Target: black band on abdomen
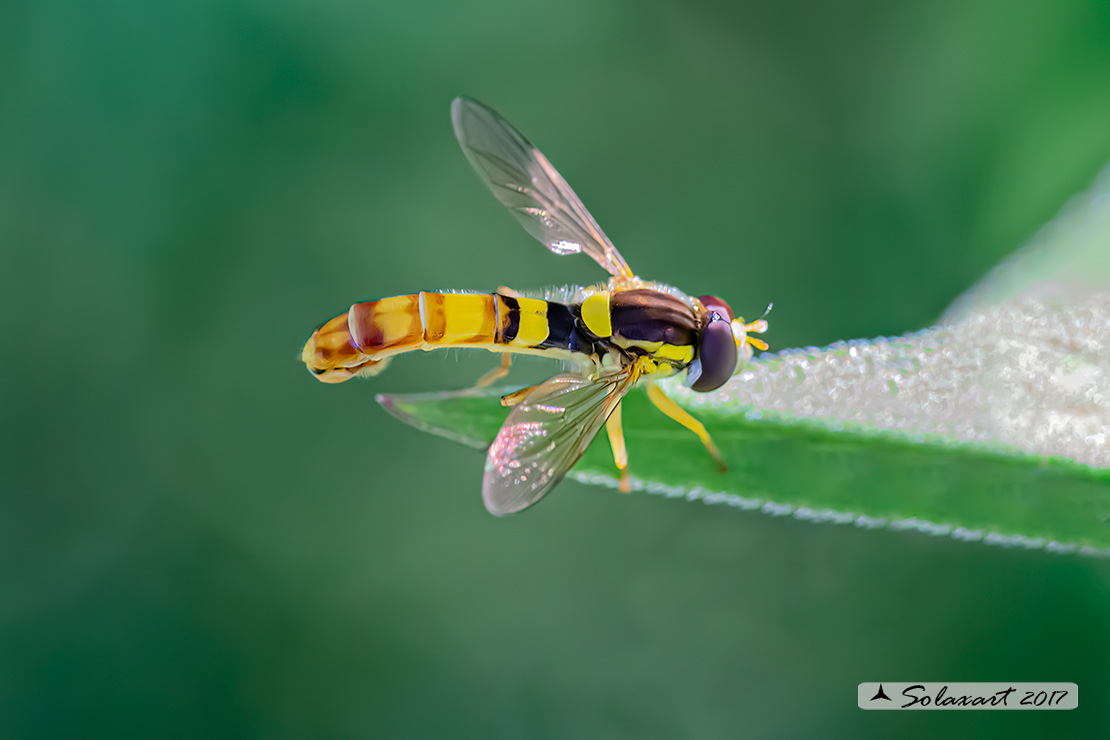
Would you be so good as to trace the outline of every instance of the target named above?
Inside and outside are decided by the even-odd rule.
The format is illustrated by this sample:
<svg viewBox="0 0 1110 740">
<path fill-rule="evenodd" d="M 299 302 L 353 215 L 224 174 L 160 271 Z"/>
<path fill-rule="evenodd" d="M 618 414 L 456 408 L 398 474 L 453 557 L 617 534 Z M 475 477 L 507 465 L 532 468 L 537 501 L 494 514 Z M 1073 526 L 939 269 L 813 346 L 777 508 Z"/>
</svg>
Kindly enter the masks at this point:
<svg viewBox="0 0 1110 740">
<path fill-rule="evenodd" d="M 563 304 L 548 302 L 547 307 L 548 336 L 538 347 L 543 348 L 574 349 L 570 346 L 575 327 L 575 318 L 569 307 Z"/>
<path fill-rule="evenodd" d="M 520 308 L 519 303 L 514 297 L 498 294 L 498 298 L 505 309 L 507 309 L 507 317 L 502 319 L 499 317 L 500 334 L 498 338 L 498 343 L 505 344 L 511 343 L 518 335 L 520 323 Z"/>
</svg>

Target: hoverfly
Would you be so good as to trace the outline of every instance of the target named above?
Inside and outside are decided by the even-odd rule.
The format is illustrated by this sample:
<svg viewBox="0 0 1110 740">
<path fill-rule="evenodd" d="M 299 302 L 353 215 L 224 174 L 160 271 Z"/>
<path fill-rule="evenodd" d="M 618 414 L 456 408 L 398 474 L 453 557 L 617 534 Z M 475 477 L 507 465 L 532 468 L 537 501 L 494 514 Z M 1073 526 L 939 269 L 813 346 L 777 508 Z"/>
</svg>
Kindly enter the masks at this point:
<svg viewBox="0 0 1110 740">
<path fill-rule="evenodd" d="M 512 410 L 488 451 L 482 489 L 486 509 L 499 516 L 520 511 L 536 503 L 566 475 L 605 425 L 623 490 L 629 490 L 628 457 L 621 425 L 621 399 L 639 381 L 648 382 L 647 395 L 659 410 L 697 435 L 723 471 L 726 466 L 705 427 L 663 393 L 653 381 L 685 371 L 689 387 L 702 393 L 721 387 L 752 354 L 752 346 L 765 351 L 768 345 L 750 334 L 767 331 L 765 319 L 744 323 L 724 300 L 713 296 L 689 297 L 673 287 L 638 279 L 563 178 L 540 151 L 496 112 L 472 99 L 457 98 L 451 108 L 453 126 L 462 150 L 485 184 L 533 236 L 558 255 L 586 253 L 612 276 L 607 282 L 585 288 L 568 288 L 530 296 L 503 287 L 494 293 L 418 293 L 359 303 L 317 329 L 303 348 L 302 359 L 320 381 L 334 383 L 381 372 L 394 354 L 451 347 L 474 348 L 503 353 L 500 367 L 483 376 L 478 385 L 486 385 L 507 374 L 513 352 L 566 360 L 571 370 L 501 399 Z"/>
</svg>

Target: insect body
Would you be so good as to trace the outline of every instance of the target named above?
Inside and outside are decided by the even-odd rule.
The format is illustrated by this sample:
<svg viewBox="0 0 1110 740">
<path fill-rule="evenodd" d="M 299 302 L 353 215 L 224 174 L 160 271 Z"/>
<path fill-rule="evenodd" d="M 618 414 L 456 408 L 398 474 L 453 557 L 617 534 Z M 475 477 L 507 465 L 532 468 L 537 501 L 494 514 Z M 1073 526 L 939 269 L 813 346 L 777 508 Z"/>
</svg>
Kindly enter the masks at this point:
<svg viewBox="0 0 1110 740">
<path fill-rule="evenodd" d="M 512 410 L 488 452 L 482 496 L 490 512 L 504 516 L 534 504 L 564 477 L 605 424 L 624 490 L 628 490 L 628 458 L 621 425 L 621 398 L 639 381 L 648 382 L 648 396 L 661 411 L 698 435 L 723 470 L 724 464 L 705 427 L 665 395 L 653 381 L 684 371 L 694 391 L 712 391 L 725 383 L 754 348 L 766 349 L 766 344 L 750 334 L 766 331 L 766 320 L 744 323 L 723 300 L 712 296 L 690 297 L 671 287 L 641 280 L 632 271 L 564 180 L 537 149 L 503 118 L 478 102 L 460 97 L 452 103 L 452 121 L 463 151 L 492 192 L 536 238 L 557 254 L 586 253 L 612 275 L 608 283 L 529 296 L 504 288 L 495 293 L 419 293 L 354 304 L 348 312 L 323 324 L 306 343 L 301 358 L 320 381 L 335 382 L 379 373 L 394 354 L 447 347 L 476 348 L 503 353 L 501 366 L 478 382 L 484 385 L 507 373 L 512 354 L 533 354 L 568 361 L 569 371 L 502 399 Z"/>
</svg>

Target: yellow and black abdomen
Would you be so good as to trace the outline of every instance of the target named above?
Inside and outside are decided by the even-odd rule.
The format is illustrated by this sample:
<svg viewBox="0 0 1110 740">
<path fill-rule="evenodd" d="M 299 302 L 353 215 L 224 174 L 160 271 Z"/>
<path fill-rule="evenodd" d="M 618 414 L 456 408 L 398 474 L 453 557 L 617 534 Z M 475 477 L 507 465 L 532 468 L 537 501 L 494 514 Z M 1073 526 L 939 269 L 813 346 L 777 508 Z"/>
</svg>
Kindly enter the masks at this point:
<svg viewBox="0 0 1110 740">
<path fill-rule="evenodd" d="M 593 339 L 581 328 L 572 307 L 539 299 L 496 294 L 442 293 L 422 292 L 355 304 L 347 313 L 328 322 L 318 329 L 304 347 L 301 358 L 319 379 L 326 382 L 341 382 L 357 374 L 369 376 L 380 371 L 389 357 L 403 352 L 451 347 L 539 353 L 551 350 L 588 353 L 594 350 Z"/>
</svg>

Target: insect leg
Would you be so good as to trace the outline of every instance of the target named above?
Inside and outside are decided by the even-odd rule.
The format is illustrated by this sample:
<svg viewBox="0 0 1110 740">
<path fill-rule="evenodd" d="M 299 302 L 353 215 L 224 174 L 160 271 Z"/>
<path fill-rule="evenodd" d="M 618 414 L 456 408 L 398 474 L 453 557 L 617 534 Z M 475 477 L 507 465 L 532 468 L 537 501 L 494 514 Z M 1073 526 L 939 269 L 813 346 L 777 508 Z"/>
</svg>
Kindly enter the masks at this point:
<svg viewBox="0 0 1110 740">
<path fill-rule="evenodd" d="M 627 468 L 628 464 L 628 456 L 624 438 L 621 417 L 621 406 L 619 403 L 606 422 L 606 428 L 615 463 L 621 474 L 620 483 L 620 491 L 627 493 L 631 491 Z"/>
<path fill-rule="evenodd" d="M 501 397 L 501 405 L 504 407 L 513 407 L 519 404 L 527 394 L 538 386 L 529 386 L 513 393 Z"/>
<path fill-rule="evenodd" d="M 484 388 L 505 377 L 509 372 L 512 361 L 512 355 L 507 352 L 502 352 L 500 365 L 481 376 L 475 384 L 474 388 Z"/>
<path fill-rule="evenodd" d="M 712 440 L 704 425 L 692 416 L 666 395 L 657 385 L 652 384 L 647 387 L 648 397 L 659 410 L 669 417 L 696 434 L 716 461 L 722 473 L 727 470 L 727 466 L 723 460 L 718 449 Z"/>
</svg>

